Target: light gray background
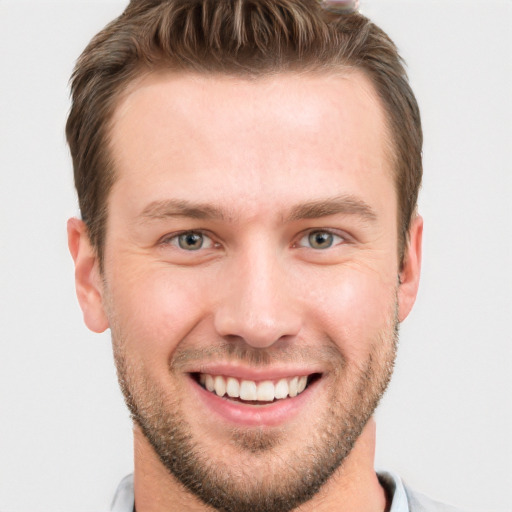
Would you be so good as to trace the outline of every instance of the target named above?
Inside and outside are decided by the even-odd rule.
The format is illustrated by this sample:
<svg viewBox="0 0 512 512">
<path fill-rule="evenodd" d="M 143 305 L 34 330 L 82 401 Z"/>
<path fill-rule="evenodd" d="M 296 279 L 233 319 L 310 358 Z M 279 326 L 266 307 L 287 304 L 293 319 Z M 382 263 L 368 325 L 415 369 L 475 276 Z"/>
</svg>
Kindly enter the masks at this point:
<svg viewBox="0 0 512 512">
<path fill-rule="evenodd" d="M 409 65 L 410 77 L 423 113 L 425 137 L 425 179 L 419 207 L 425 220 L 423 277 L 416 308 L 402 327 L 401 348 L 394 380 L 378 414 L 378 465 L 398 471 L 412 486 L 436 498 L 478 511 L 512 512 L 512 370 L 512 211 L 511 148 L 512 142 L 511 1 L 424 1 L 363 0 L 361 8 L 393 36 Z M 67 83 L 74 61 L 90 38 L 125 7 L 126 1 L 94 1 L 26 2 L 0 0 L 0 345 L 0 509 L 4 512 L 97 512 L 107 510 L 116 484 L 132 467 L 131 426 L 115 380 L 108 333 L 96 336 L 85 329 L 74 293 L 72 264 L 66 248 L 65 221 L 77 211 L 71 176 L 71 166 L 63 134 L 68 102 Z"/>
</svg>

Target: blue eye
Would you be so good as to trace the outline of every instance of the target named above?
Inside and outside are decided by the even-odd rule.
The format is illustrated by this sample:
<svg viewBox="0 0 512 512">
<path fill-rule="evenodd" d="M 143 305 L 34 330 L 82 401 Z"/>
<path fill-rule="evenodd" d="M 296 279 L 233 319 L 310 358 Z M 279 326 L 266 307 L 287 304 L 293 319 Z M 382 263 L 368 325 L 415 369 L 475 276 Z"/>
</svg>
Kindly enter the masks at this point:
<svg viewBox="0 0 512 512">
<path fill-rule="evenodd" d="M 309 247 L 316 250 L 323 250 L 328 249 L 335 245 L 338 245 L 345 240 L 340 236 L 325 230 L 315 230 L 317 231 L 312 231 L 305 235 L 301 238 L 298 245 L 304 247 Z"/>
<path fill-rule="evenodd" d="M 167 239 L 166 243 L 168 243 L 186 251 L 197 251 L 201 249 L 205 249 L 210 248 L 214 246 L 214 244 L 210 237 L 207 236 L 203 233 L 195 231 L 187 231 L 171 237 Z"/>
</svg>

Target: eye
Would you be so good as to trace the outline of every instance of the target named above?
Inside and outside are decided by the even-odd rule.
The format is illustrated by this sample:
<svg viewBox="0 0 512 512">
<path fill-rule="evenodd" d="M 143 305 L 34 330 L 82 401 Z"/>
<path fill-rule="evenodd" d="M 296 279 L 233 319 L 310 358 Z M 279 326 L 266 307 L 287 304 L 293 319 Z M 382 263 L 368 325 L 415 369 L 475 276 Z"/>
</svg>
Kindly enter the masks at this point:
<svg viewBox="0 0 512 512">
<path fill-rule="evenodd" d="M 170 237 L 164 240 L 164 243 L 170 244 L 186 251 L 197 251 L 201 249 L 206 249 L 214 246 L 212 239 L 203 233 L 195 231 L 187 231 Z"/>
<path fill-rule="evenodd" d="M 299 241 L 297 245 L 301 247 L 308 247 L 317 250 L 323 250 L 328 249 L 345 241 L 344 238 L 329 231 L 321 230 L 315 230 L 317 231 L 312 231 L 303 236 Z"/>
</svg>

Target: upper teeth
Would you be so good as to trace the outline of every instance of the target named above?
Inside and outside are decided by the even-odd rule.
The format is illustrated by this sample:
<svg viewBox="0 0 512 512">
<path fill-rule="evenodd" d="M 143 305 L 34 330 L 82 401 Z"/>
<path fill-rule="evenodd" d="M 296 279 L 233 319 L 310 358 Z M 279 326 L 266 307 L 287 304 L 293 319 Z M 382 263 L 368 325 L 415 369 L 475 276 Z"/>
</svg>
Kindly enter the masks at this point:
<svg viewBox="0 0 512 512">
<path fill-rule="evenodd" d="M 226 395 L 232 398 L 241 398 L 242 400 L 259 401 L 271 401 L 288 397 L 295 397 L 305 389 L 307 384 L 307 376 L 294 377 L 281 379 L 275 382 L 269 380 L 258 382 L 247 380 L 239 380 L 233 377 L 226 377 L 219 375 L 202 374 L 199 377 L 200 382 L 208 391 L 215 392 L 218 396 L 222 397 Z"/>
</svg>

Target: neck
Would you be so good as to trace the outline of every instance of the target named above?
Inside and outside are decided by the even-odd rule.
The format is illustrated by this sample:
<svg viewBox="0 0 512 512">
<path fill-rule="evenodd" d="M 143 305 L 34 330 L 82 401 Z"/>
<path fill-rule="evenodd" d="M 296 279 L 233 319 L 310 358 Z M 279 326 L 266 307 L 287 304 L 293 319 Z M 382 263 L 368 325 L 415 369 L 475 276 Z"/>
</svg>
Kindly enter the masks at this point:
<svg viewBox="0 0 512 512">
<path fill-rule="evenodd" d="M 342 465 L 314 497 L 300 507 L 300 512 L 350 512 L 355 510 L 363 512 L 385 512 L 389 506 L 386 494 L 379 482 L 374 470 L 376 426 L 372 417 L 368 422 L 350 454 L 345 460 Z M 171 511 L 190 512 L 212 512 L 213 510 L 187 491 L 180 483 L 173 478 L 160 462 L 153 449 L 140 430 L 135 426 L 134 433 L 134 450 L 135 456 L 134 489 L 137 512 L 167 512 Z"/>
</svg>

